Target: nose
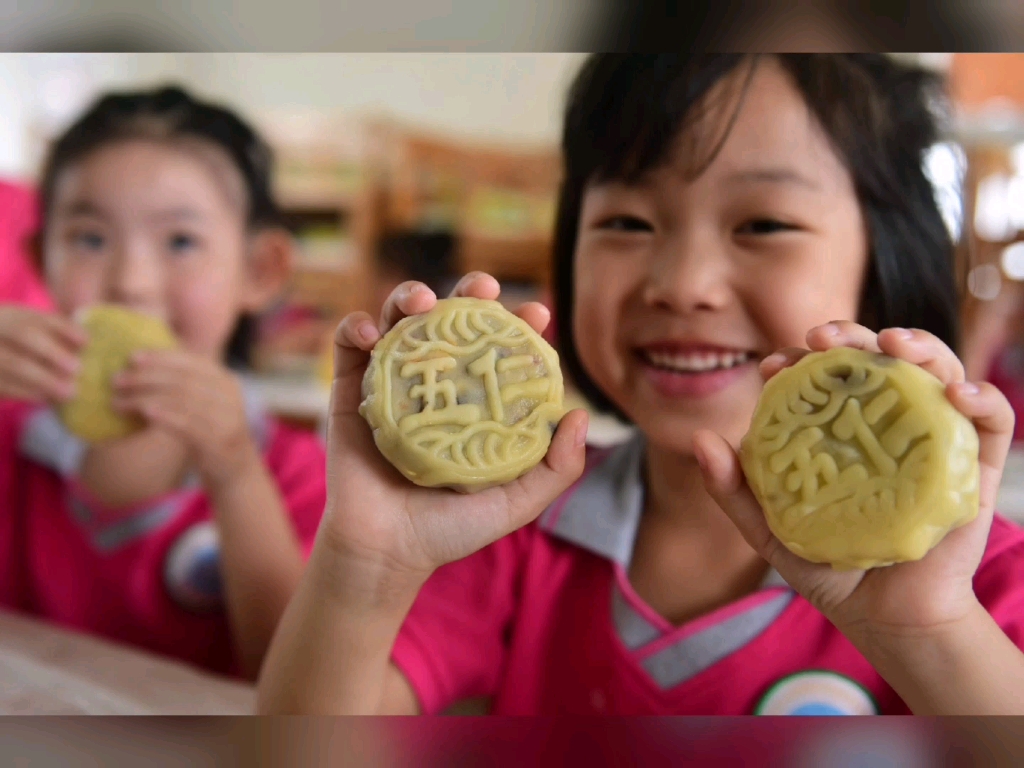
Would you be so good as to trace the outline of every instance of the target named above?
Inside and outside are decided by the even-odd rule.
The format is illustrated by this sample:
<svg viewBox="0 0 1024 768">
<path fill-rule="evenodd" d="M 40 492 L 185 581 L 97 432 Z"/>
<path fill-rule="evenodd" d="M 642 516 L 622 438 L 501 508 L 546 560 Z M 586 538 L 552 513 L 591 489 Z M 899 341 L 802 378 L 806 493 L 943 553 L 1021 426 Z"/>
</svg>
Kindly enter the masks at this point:
<svg viewBox="0 0 1024 768">
<path fill-rule="evenodd" d="M 158 308 L 162 294 L 161 289 L 160 261 L 143 242 L 129 242 L 122 244 L 116 251 L 109 267 L 107 281 L 107 296 L 110 301 L 139 311 L 150 312 Z"/>
<path fill-rule="evenodd" d="M 697 311 L 713 311 L 725 307 L 732 294 L 732 266 L 726 243 L 712 233 L 703 234 L 691 231 L 676 233 L 670 237 L 663 237 L 651 253 L 642 299 L 650 306 L 682 314 Z"/>
</svg>

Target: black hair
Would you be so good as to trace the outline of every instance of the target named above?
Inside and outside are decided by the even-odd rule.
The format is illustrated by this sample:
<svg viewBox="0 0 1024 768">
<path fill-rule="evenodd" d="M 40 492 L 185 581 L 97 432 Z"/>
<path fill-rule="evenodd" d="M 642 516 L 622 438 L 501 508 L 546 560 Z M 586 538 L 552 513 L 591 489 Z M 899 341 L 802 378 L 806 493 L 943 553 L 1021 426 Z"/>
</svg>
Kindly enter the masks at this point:
<svg viewBox="0 0 1024 768">
<path fill-rule="evenodd" d="M 924 153 L 939 140 L 943 82 L 937 74 L 901 63 L 884 54 L 773 54 L 786 70 L 851 174 L 869 232 L 870 263 L 861 299 L 859 322 L 877 331 L 890 326 L 917 328 L 931 332 L 955 350 L 959 338 L 958 288 L 953 242 L 924 169 Z M 677 55 L 594 54 L 585 62 L 568 93 L 562 140 L 564 175 L 559 194 L 554 250 L 555 309 L 558 347 L 568 374 L 594 407 L 624 416 L 584 372 L 573 337 L 574 259 L 582 200 L 587 183 L 617 179 L 631 183 L 667 161 L 677 139 L 706 105 L 705 96 L 718 81 L 750 64 L 744 89 L 759 57 L 739 54 Z M 693 160 L 696 171 L 707 166 L 725 139 L 719 136 L 716 146 Z"/>
<path fill-rule="evenodd" d="M 219 105 L 198 100 L 178 86 L 164 86 L 150 90 L 106 94 L 97 99 L 86 112 L 59 137 L 51 147 L 43 168 L 41 186 L 42 233 L 44 238 L 54 200 L 57 181 L 64 170 L 98 149 L 113 143 L 136 139 L 148 139 L 170 141 L 189 139 L 202 141 L 223 150 L 242 176 L 247 196 L 246 225 L 253 230 L 282 225 L 282 217 L 272 195 L 273 155 L 271 149 L 251 127 L 233 112 Z M 256 332 L 255 318 L 247 314 L 240 317 L 229 341 L 225 361 L 231 367 L 247 367 L 250 363 Z"/>
</svg>

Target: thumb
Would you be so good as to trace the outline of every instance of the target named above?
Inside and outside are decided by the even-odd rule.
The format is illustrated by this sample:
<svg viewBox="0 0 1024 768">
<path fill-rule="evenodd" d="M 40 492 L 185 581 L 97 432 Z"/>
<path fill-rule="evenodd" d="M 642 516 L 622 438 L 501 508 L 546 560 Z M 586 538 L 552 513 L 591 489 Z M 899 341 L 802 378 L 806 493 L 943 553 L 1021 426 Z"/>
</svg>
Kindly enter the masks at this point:
<svg viewBox="0 0 1024 768">
<path fill-rule="evenodd" d="M 737 454 L 724 438 L 710 430 L 700 430 L 694 434 L 693 443 L 694 454 L 701 469 L 706 490 L 735 525 L 751 547 L 781 573 L 785 568 L 784 560 L 795 557 L 782 545 L 769 528 L 763 511 L 746 482 Z"/>
<path fill-rule="evenodd" d="M 504 486 L 508 502 L 510 531 L 515 530 L 531 522 L 559 496 L 578 480 L 584 470 L 586 450 L 585 446 L 588 424 L 588 416 L 585 410 L 575 409 L 561 419 L 544 460 L 522 477 Z"/>
</svg>

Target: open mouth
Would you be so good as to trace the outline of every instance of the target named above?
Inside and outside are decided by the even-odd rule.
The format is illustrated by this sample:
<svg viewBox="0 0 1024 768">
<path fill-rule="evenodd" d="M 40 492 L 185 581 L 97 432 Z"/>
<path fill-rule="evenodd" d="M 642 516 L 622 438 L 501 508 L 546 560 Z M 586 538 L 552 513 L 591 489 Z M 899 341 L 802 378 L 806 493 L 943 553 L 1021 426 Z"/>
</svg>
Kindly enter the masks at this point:
<svg viewBox="0 0 1024 768">
<path fill-rule="evenodd" d="M 754 353 L 747 351 L 708 351 L 681 353 L 674 353 L 650 350 L 640 350 L 639 353 L 644 362 L 657 369 L 673 373 L 688 374 L 697 374 L 729 370 L 746 363 L 755 357 Z"/>
</svg>

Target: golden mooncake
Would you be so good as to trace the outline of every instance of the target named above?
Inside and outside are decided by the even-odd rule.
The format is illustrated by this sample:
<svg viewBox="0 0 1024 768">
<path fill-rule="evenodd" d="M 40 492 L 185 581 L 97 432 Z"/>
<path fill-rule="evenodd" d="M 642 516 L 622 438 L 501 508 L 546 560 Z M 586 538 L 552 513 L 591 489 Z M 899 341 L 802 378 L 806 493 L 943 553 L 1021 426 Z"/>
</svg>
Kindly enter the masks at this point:
<svg viewBox="0 0 1024 768">
<path fill-rule="evenodd" d="M 542 460 L 548 449 L 553 432 L 563 413 L 563 382 L 557 353 L 525 322 L 496 302 L 469 298 L 452 298 L 439 301 L 431 311 L 402 319 L 376 344 L 363 380 L 360 412 L 372 428 L 377 448 L 402 474 L 417 485 L 473 492 L 515 480 Z"/>
<path fill-rule="evenodd" d="M 939 380 L 920 367 L 891 357 L 843 347 L 808 355 L 767 381 L 739 453 L 744 473 L 774 535 L 794 553 L 809 561 L 830 564 L 837 570 L 865 569 L 921 559 L 951 530 L 973 520 L 979 511 L 979 439 L 973 424 L 951 405 Z"/>
<path fill-rule="evenodd" d="M 81 354 L 75 398 L 62 406 L 60 412 L 62 420 L 69 431 L 90 443 L 124 437 L 142 428 L 143 422 L 136 417 L 119 413 L 112 409 L 112 378 L 127 367 L 132 355 L 141 350 L 175 348 L 176 338 L 162 320 L 115 305 L 96 305 L 85 310 L 80 321 L 89 339 Z"/>
</svg>

